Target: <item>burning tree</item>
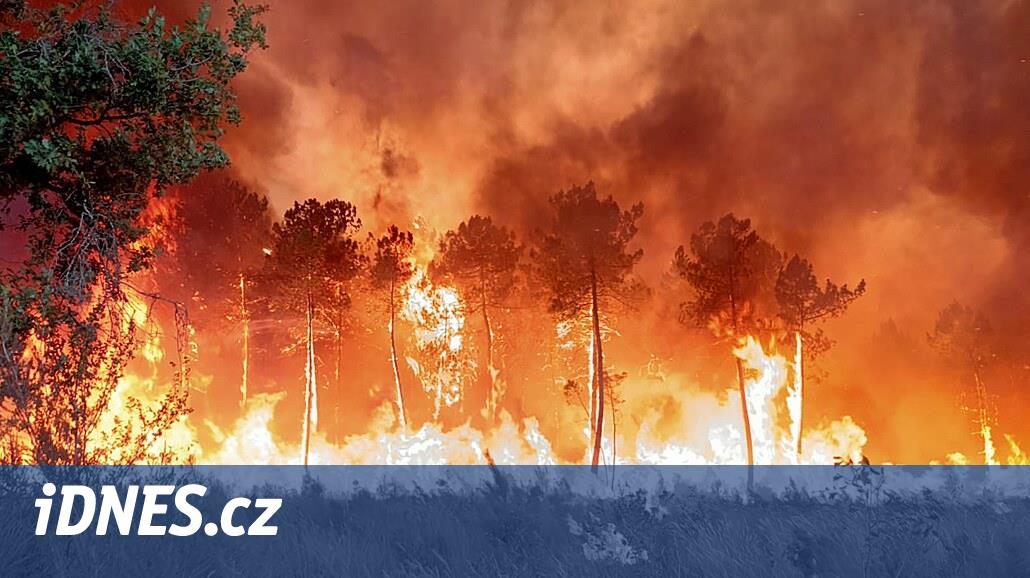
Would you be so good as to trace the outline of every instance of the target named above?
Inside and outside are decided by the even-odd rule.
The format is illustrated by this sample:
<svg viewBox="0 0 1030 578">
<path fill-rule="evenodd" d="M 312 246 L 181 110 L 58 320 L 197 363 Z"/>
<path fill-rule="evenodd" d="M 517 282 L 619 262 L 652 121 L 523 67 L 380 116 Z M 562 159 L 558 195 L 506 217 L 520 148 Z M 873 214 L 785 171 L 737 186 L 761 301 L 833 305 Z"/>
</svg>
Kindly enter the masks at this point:
<svg viewBox="0 0 1030 578">
<path fill-rule="evenodd" d="M 191 321 L 199 328 L 232 328 L 231 335 L 239 335 L 241 352 L 241 404 L 246 402 L 249 388 L 251 325 L 253 315 L 255 278 L 263 262 L 264 250 L 271 242 L 272 219 L 266 197 L 223 175 L 197 178 L 189 187 L 179 187 L 173 194 L 177 225 L 176 242 L 165 268 L 158 267 L 158 283 L 164 293 L 184 302 L 192 302 Z"/>
<path fill-rule="evenodd" d="M 605 385 L 605 369 L 602 343 L 601 308 L 618 303 L 627 303 L 643 289 L 631 276 L 633 268 L 643 255 L 643 250 L 630 251 L 629 246 L 637 232 L 636 221 L 643 215 L 643 206 L 640 202 L 624 212 L 612 196 L 599 200 L 593 182 L 562 191 L 551 197 L 550 203 L 554 211 L 550 232 L 544 236 L 535 255 L 539 274 L 550 291 L 550 310 L 563 321 L 571 321 L 589 312 L 592 333 L 590 419 L 593 446 L 591 464 L 595 472 L 599 464 L 604 421 Z"/>
<path fill-rule="evenodd" d="M 762 309 L 770 308 L 770 290 L 782 262 L 782 255 L 769 243 L 765 241 L 753 230 L 749 219 L 739 219 L 728 213 L 716 223 L 706 222 L 691 237 L 689 252 L 683 245 L 677 249 L 674 260 L 674 271 L 691 285 L 694 291 L 694 298 L 682 304 L 682 319 L 692 321 L 700 326 L 713 328 L 717 334 L 728 333 L 732 339 L 739 340 L 763 327 Z M 735 355 L 748 465 L 754 466 L 754 452 L 745 381 L 745 370 L 741 359 Z M 749 492 L 753 485 L 753 472 L 749 466 L 748 483 Z"/>
<path fill-rule="evenodd" d="M 466 310 L 471 314 L 480 313 L 483 321 L 486 361 L 486 373 L 489 385 L 486 413 L 489 419 L 494 420 L 501 392 L 496 388 L 499 371 L 494 362 L 494 330 L 491 322 L 490 309 L 504 306 L 512 294 L 516 280 L 516 273 L 523 249 L 516 241 L 514 233 L 508 229 L 494 224 L 491 218 L 476 215 L 459 225 L 457 230 L 448 231 L 441 241 L 439 257 L 431 265 L 432 274 L 448 277 L 456 281 L 466 298 Z"/>
<path fill-rule="evenodd" d="M 993 413 L 990 408 L 990 401 L 983 375 L 985 370 L 996 357 L 993 331 L 987 318 L 981 313 L 956 302 L 947 306 L 940 312 L 933 331 L 928 336 L 930 343 L 942 356 L 961 367 L 972 376 L 976 399 L 975 420 L 984 444 L 983 451 L 986 465 L 993 465 L 997 463 L 995 456 L 996 452 L 992 437 Z"/>
<path fill-rule="evenodd" d="M 413 236 L 411 232 L 399 230 L 396 226 L 391 226 L 383 236 L 376 240 L 375 251 L 371 267 L 371 278 L 374 288 L 384 292 L 388 311 L 388 329 L 390 341 L 390 356 L 396 393 L 396 402 L 400 427 L 402 432 L 407 432 L 407 423 L 396 341 L 396 320 L 401 290 L 414 274 L 414 268 L 411 258 L 414 247 Z"/>
<path fill-rule="evenodd" d="M 207 7 L 183 27 L 169 28 L 154 10 L 134 26 L 115 20 L 108 7 L 77 6 L 75 11 L 61 4 L 43 11 L 11 1 L 0 6 L 0 202 L 25 240 L 26 253 L 0 273 L 0 414 L 5 435 L 20 442 L 25 451 L 11 460 L 63 464 L 132 462 L 143 459 L 164 430 L 186 412 L 186 384 L 179 380 L 157 408 L 146 408 L 136 399 L 128 405 L 138 416 L 120 416 L 102 444 L 94 435 L 137 344 L 140 318 L 127 290 L 127 278 L 148 268 L 154 255 L 143 218 L 148 205 L 170 185 L 190 180 L 201 170 L 225 165 L 228 159 L 218 144 L 225 124 L 240 120 L 230 82 L 245 69 L 248 51 L 264 44 L 264 27 L 254 20 L 264 9 L 234 3 L 229 12 L 234 24 L 226 33 L 210 27 Z M 185 319 L 180 306 L 176 318 Z"/>
<path fill-rule="evenodd" d="M 787 330 L 794 333 L 797 353 L 795 363 L 798 403 L 796 425 L 796 452 L 799 460 L 802 452 L 803 399 L 805 372 L 805 354 L 814 357 L 829 348 L 830 342 L 821 329 L 811 330 L 812 325 L 843 314 L 851 303 L 864 294 L 866 285 L 862 279 L 852 291 L 847 285 L 839 286 L 827 279 L 822 288 L 813 272 L 812 264 L 795 254 L 778 273 L 775 288 L 775 294 L 779 309 L 779 316 L 785 324 Z"/>
<path fill-rule="evenodd" d="M 340 299 L 349 304 L 349 296 L 345 291 L 345 286 L 361 269 L 363 261 L 358 243 L 352 236 L 361 226 L 355 207 L 350 203 L 336 199 L 321 203 L 313 198 L 301 203 L 297 203 L 285 213 L 282 222 L 273 225 L 273 244 L 264 273 L 264 280 L 268 285 L 272 310 L 304 313 L 305 381 L 305 411 L 302 429 L 303 461 L 308 464 L 311 431 L 317 430 L 318 413 L 315 338 L 319 308 L 325 303 Z"/>
</svg>

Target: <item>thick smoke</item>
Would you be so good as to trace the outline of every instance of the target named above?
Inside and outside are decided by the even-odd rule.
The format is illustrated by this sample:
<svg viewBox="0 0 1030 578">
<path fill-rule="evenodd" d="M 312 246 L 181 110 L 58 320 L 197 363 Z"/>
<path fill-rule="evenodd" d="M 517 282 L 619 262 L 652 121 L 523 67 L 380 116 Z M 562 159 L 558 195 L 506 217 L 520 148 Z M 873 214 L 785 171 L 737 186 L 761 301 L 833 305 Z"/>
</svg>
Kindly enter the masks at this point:
<svg viewBox="0 0 1030 578">
<path fill-rule="evenodd" d="M 642 199 L 646 211 L 639 240 L 646 253 L 640 272 L 657 287 L 674 251 L 700 223 L 729 211 L 752 218 L 759 231 L 783 250 L 809 257 L 820 274 L 853 283 L 865 277 L 871 290 L 850 313 L 827 328 L 838 344 L 823 364 L 829 377 L 812 393 L 815 405 L 829 414 L 849 412 L 872 424 L 870 447 L 893 451 L 907 443 L 901 432 L 940 424 L 919 399 L 939 395 L 941 408 L 955 406 L 957 376 L 926 371 L 925 335 L 939 309 L 956 299 L 984 309 L 1025 358 L 1030 302 L 1025 289 L 1030 256 L 1030 1 L 873 2 L 686 2 L 668 0 L 628 3 L 558 2 L 341 2 L 326 0 L 273 0 L 268 20 L 270 49 L 258 55 L 238 85 L 245 125 L 231 132 L 227 143 L 238 177 L 267 193 L 279 213 L 296 199 L 341 197 L 356 202 L 369 229 L 424 218 L 432 227 L 447 229 L 475 211 L 489 214 L 529 236 L 546 218 L 548 195 L 588 179 L 626 204 Z M 881 325 L 892 319 L 920 353 L 896 362 Z M 993 384 L 1001 399 L 1016 402 L 1025 370 Z M 961 412 L 953 412 L 959 437 L 969 432 Z M 939 445 L 897 457 L 926 459 Z M 183 1 L 167 7 L 176 16 L 189 12 Z M 651 331 L 683 332 L 672 324 L 655 324 Z"/>
</svg>

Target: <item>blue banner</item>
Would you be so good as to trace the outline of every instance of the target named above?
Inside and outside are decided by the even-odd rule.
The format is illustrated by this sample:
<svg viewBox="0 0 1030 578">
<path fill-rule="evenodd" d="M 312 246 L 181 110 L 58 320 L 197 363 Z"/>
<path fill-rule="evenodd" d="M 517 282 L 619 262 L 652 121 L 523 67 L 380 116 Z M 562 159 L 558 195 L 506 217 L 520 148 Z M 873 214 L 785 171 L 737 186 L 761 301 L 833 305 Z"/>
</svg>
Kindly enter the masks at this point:
<svg viewBox="0 0 1030 578">
<path fill-rule="evenodd" d="M 1030 567 L 1030 469 L 1017 467 L 786 467 L 755 467 L 753 489 L 747 490 L 747 467 L 621 467 L 593 472 L 587 467 L 382 466 L 256 467 L 1 467 L 0 576 L 657 576 L 694 575 L 763 576 L 950 576 L 1025 575 Z"/>
</svg>

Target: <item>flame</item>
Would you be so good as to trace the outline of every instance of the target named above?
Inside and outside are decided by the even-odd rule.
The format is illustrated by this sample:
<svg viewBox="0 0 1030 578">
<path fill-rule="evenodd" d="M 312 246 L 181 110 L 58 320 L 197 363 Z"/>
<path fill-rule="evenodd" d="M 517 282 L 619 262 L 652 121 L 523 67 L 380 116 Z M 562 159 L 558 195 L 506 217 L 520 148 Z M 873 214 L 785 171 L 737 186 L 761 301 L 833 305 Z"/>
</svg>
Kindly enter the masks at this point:
<svg viewBox="0 0 1030 578">
<path fill-rule="evenodd" d="M 740 339 L 734 353 L 744 364 L 748 376 L 744 383 L 751 424 L 756 464 L 833 464 L 839 457 L 860 463 L 867 440 L 864 430 L 848 415 L 815 429 L 804 432 L 800 429 L 801 390 L 800 385 L 801 352 L 797 348 L 792 363 L 779 354 L 768 352 L 753 335 Z M 681 412 L 686 420 L 705 420 L 699 424 L 677 428 L 679 432 L 698 431 L 702 434 L 690 436 L 701 444 L 693 445 L 676 435 L 665 439 L 657 432 L 660 417 L 655 411 L 646 416 L 637 437 L 636 462 L 652 464 L 746 464 L 745 439 L 740 421 L 739 396 L 734 388 L 727 388 L 720 398 L 705 394 L 695 395 L 694 411 Z M 804 454 L 797 455 L 797 440 L 803 434 Z M 770 343 L 769 352 L 775 348 L 775 343 Z"/>
<path fill-rule="evenodd" d="M 789 432 L 788 445 L 785 449 L 786 454 L 791 458 L 790 463 L 797 464 L 801 458 L 800 451 L 803 402 L 803 359 L 802 338 L 800 332 L 795 332 L 795 355 L 793 363 L 793 370 L 794 378 L 787 386 L 787 396 L 786 401 L 790 425 Z"/>
<path fill-rule="evenodd" d="M 998 462 L 996 458 L 996 451 L 992 437 L 991 426 L 987 425 L 981 425 L 981 434 L 983 438 L 984 445 L 984 449 L 983 451 L 986 465 L 998 465 Z"/>
<path fill-rule="evenodd" d="M 132 431 L 143 431 L 146 425 L 140 416 L 140 411 L 155 411 L 160 408 L 168 385 L 161 373 L 161 365 L 166 357 L 160 327 L 151 315 L 151 309 L 138 294 L 128 294 L 127 318 L 124 323 L 131 323 L 140 328 L 144 337 L 139 347 L 139 354 L 132 366 L 118 381 L 109 401 L 90 437 L 89 443 L 96 446 L 110 447 L 109 433 L 120 423 L 127 423 Z M 199 452 L 195 431 L 184 415 L 155 438 L 146 453 L 145 463 L 186 463 L 192 461 Z M 122 453 L 128 448 L 113 447 L 112 460 L 120 461 Z"/>
<path fill-rule="evenodd" d="M 778 355 L 767 355 L 757 340 L 748 335 L 733 353 L 745 363 L 745 367 L 758 373 L 745 381 L 745 389 L 751 424 L 755 462 L 759 464 L 777 463 L 777 458 L 782 456 L 778 446 L 776 423 L 779 411 L 774 401 L 775 396 L 787 386 L 788 367 L 786 359 Z"/>
<path fill-rule="evenodd" d="M 524 464 L 547 465 L 562 463 L 534 416 L 516 420 L 505 410 L 500 411 L 497 426 L 483 432 L 466 423 L 447 430 L 431 420 L 412 434 L 401 430 L 393 403 L 384 401 L 374 412 L 367 433 L 350 436 L 337 444 L 329 442 L 322 431 L 311 435 L 310 464 L 440 465 L 445 464 Z M 797 411 L 790 408 L 799 401 L 797 350 L 792 361 L 775 352 L 775 342 L 764 348 L 756 338 L 749 336 L 739 341 L 735 352 L 747 369 L 746 389 L 757 464 L 831 464 L 841 461 L 860 463 L 868 439 L 863 428 L 848 415 L 800 432 Z M 734 385 L 718 395 L 695 391 L 685 396 L 681 386 L 670 384 L 670 392 L 681 406 L 683 423 L 676 424 L 671 435 L 663 433 L 661 412 L 655 409 L 645 412 L 635 439 L 622 434 L 617 441 L 619 447 L 634 449 L 617 457 L 620 464 L 689 465 L 746 464 L 746 453 L 740 420 L 739 399 Z M 276 433 L 275 410 L 285 393 L 251 395 L 246 402 L 243 414 L 226 430 L 210 419 L 204 421 L 215 442 L 208 448 L 200 448 L 194 428 L 185 419 L 163 435 L 168 442 L 155 449 L 176 448 L 175 460 L 215 464 L 301 464 L 300 440 L 288 441 Z M 129 396 L 147 398 L 155 394 L 156 375 L 142 376 L 137 373 L 126 376 L 111 404 L 112 416 L 124 408 L 122 401 Z M 1026 464 L 1030 461 L 1012 436 L 1004 435 L 1009 447 L 1008 464 Z M 155 337 L 143 345 L 148 365 L 160 362 L 160 340 Z M 970 462 L 963 453 L 948 454 L 946 463 L 963 464 Z M 803 436 L 803 455 L 796 455 L 796 436 Z M 611 455 L 610 439 L 605 439 L 605 455 Z M 589 439 L 589 431 L 583 428 L 583 440 Z"/>
<path fill-rule="evenodd" d="M 136 288 L 125 292 L 126 304 L 118 321 L 124 331 L 134 326 L 142 337 L 135 358 L 119 379 L 88 441 L 93 446 L 111 448 L 111 460 L 118 462 L 129 448 L 111 447 L 110 433 L 120 424 L 135 432 L 145 432 L 148 428 L 142 413 L 158 411 L 164 403 L 163 398 L 168 389 L 168 377 L 160 370 L 166 355 L 161 324 L 153 317 L 153 304 L 146 303 L 143 295 Z M 180 416 L 167 428 L 150 436 L 150 444 L 143 459 L 147 463 L 187 463 L 193 460 L 200 451 L 193 428 L 185 416 Z M 177 203 L 170 198 L 153 196 L 140 220 L 148 230 L 148 235 L 134 244 L 135 249 L 147 249 L 155 253 L 176 251 L 176 232 L 170 224 L 176 222 Z M 176 373 L 174 387 L 189 387 L 184 367 L 185 359 L 175 359 Z M 185 338 L 188 342 L 179 344 L 189 354 L 195 353 L 196 345 L 192 340 L 193 328 L 187 325 Z M 145 277 L 134 281 L 149 285 L 153 280 Z"/>
<path fill-rule="evenodd" d="M 434 404 L 434 419 L 438 419 L 442 408 L 453 406 L 462 400 L 464 393 L 464 384 L 472 368 L 471 361 L 463 353 L 465 318 L 461 300 L 456 290 L 450 287 L 433 284 L 427 274 L 425 266 L 416 266 L 414 274 L 405 287 L 403 304 L 400 311 L 400 317 L 414 324 L 414 338 L 417 357 L 407 356 L 407 363 L 422 385 L 425 392 L 433 396 Z"/>
<path fill-rule="evenodd" d="M 1015 439 L 1011 435 L 1005 434 L 1006 440 L 1009 446 L 1010 455 L 1007 461 L 1008 465 L 1030 465 L 1030 457 L 1021 448 Z"/>
<path fill-rule="evenodd" d="M 549 442 L 539 431 L 539 424 L 535 418 L 525 418 L 519 428 L 508 412 L 502 412 L 499 426 L 485 433 L 465 425 L 446 431 L 432 423 L 423 425 L 415 434 L 407 435 L 399 428 L 393 405 L 385 402 L 375 410 L 369 433 L 347 437 L 339 446 L 328 442 L 322 434 L 315 434 L 312 439 L 310 464 L 431 465 L 460 464 L 486 464 L 491 459 L 500 464 L 526 464 L 547 465 L 557 463 Z M 219 445 L 216 451 L 203 456 L 203 462 L 222 464 L 299 464 L 299 447 L 273 434 L 272 422 L 276 406 L 282 398 L 283 394 L 257 394 L 248 401 L 247 410 L 230 432 L 224 432 L 213 423 L 207 422 Z"/>
</svg>

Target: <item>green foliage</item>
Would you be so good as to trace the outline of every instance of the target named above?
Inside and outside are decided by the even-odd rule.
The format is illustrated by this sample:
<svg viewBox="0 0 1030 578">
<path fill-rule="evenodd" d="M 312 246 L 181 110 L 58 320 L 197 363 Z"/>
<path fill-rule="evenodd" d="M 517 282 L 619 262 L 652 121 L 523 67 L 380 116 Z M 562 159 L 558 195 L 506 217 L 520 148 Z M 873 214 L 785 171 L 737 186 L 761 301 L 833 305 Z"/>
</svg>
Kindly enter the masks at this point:
<svg viewBox="0 0 1030 578">
<path fill-rule="evenodd" d="M 225 165 L 228 159 L 217 143 L 226 125 L 240 121 L 230 81 L 245 69 L 248 51 L 264 45 L 264 27 L 256 19 L 265 9 L 235 2 L 229 11 L 234 23 L 228 33 L 210 27 L 208 7 L 182 26 L 170 26 L 153 10 L 135 26 L 116 21 L 106 4 L 99 8 L 59 5 L 43 11 L 17 3 L 4 3 L 0 31 L 0 206 L 27 238 L 27 259 L 0 273 L 3 317 L 0 321 L 0 399 L 16 408 L 3 418 L 5 433 L 26 440 L 25 455 L 11 457 L 46 463 L 94 463 L 115 458 L 87 444 L 136 345 L 137 323 L 124 291 L 126 277 L 148 267 L 154 254 L 142 218 L 152 198 L 172 184 L 188 181 L 201 170 Z M 142 428 L 130 433 L 131 423 L 118 424 L 108 438 L 133 445 L 121 458 L 131 462 L 158 439 L 160 431 L 185 411 L 184 391 L 174 391 L 159 409 L 141 415 Z"/>
</svg>

